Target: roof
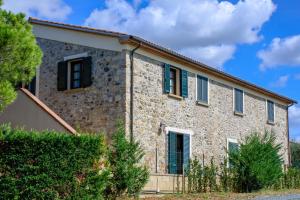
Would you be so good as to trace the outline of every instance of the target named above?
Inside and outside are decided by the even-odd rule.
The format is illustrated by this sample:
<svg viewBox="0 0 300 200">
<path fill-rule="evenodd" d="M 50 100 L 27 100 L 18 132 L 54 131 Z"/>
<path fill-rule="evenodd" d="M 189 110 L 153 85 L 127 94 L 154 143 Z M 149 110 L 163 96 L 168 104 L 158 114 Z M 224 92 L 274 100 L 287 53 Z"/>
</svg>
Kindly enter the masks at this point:
<svg viewBox="0 0 300 200">
<path fill-rule="evenodd" d="M 104 30 L 81 26 L 48 21 L 34 18 L 29 18 L 29 23 L 34 24 L 43 25 L 52 27 L 59 28 L 88 33 L 116 37 L 119 39 L 120 43 L 125 43 L 134 45 L 138 45 L 145 49 L 169 58 L 174 59 L 179 62 L 195 67 L 200 70 L 212 75 L 229 81 L 242 86 L 248 89 L 253 90 L 284 102 L 290 105 L 298 103 L 297 101 L 285 96 L 276 93 L 254 84 L 236 77 L 225 72 L 217 69 L 185 56 L 178 53 L 174 51 L 144 39 L 136 36 L 118 32 Z"/>
<path fill-rule="evenodd" d="M 77 133 L 75 129 L 66 122 L 53 111 L 40 100 L 29 91 L 28 90 L 24 88 L 20 88 L 21 93 L 22 92 L 28 97 L 41 108 L 48 114 L 56 121 L 61 125 L 68 131 L 73 134 L 75 134 Z"/>
</svg>

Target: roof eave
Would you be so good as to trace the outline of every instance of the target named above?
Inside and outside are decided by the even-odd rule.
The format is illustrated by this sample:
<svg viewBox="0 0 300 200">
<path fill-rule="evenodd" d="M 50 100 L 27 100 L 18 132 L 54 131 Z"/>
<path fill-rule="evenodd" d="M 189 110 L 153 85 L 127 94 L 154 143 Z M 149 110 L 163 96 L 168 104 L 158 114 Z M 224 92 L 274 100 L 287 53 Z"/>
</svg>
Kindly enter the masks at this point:
<svg viewBox="0 0 300 200">
<path fill-rule="evenodd" d="M 177 60 L 181 60 L 188 64 L 192 65 L 212 75 L 225 79 L 243 86 L 246 88 L 257 91 L 257 92 L 262 93 L 273 98 L 281 101 L 290 106 L 291 105 L 297 104 L 297 101 L 278 94 L 248 82 L 233 76 L 229 74 L 211 67 L 207 65 L 200 62 L 179 54 L 168 49 L 164 48 L 135 36 L 130 36 L 128 37 L 120 38 L 120 43 L 125 44 L 130 44 L 135 45 L 140 44 L 141 46 L 142 47 L 150 49 L 166 55 L 167 57 L 171 57 L 177 59 Z"/>
</svg>

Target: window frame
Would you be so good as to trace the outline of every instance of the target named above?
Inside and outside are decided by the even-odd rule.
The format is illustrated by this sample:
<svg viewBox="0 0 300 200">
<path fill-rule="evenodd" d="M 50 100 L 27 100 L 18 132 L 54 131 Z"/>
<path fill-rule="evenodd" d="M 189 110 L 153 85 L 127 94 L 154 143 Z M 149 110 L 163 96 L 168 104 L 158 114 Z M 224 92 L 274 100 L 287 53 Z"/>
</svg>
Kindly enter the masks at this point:
<svg viewBox="0 0 300 200">
<path fill-rule="evenodd" d="M 181 76 L 180 78 L 181 74 L 180 76 L 181 69 L 175 67 L 171 65 L 170 68 L 170 75 L 169 80 L 170 78 L 169 82 L 170 80 L 170 90 L 169 95 L 181 97 L 181 80 L 180 82 Z M 171 93 L 171 71 L 175 72 L 175 86 L 174 84 L 175 88 L 174 93 Z"/>
<path fill-rule="evenodd" d="M 276 116 L 276 112 L 275 108 L 276 110 L 275 102 L 273 100 L 267 99 L 266 100 L 266 105 L 265 103 L 266 109 L 266 113 L 267 123 L 271 125 L 274 125 L 275 124 Z M 273 104 L 273 114 L 274 118 L 273 121 L 271 121 L 269 120 L 269 116 L 268 112 L 269 114 L 268 109 L 268 102 L 272 102 Z"/>
<path fill-rule="evenodd" d="M 245 91 L 242 89 L 237 87 L 233 87 L 233 111 L 235 115 L 244 116 L 245 114 Z M 242 94 L 243 102 L 242 102 L 243 104 L 243 111 L 242 113 L 238 111 L 237 112 L 235 108 L 236 108 L 235 93 L 236 89 L 237 90 L 243 91 L 242 92 L 243 96 Z"/>
<path fill-rule="evenodd" d="M 70 78 L 69 80 L 68 78 L 68 82 L 70 86 L 69 89 L 76 89 L 83 88 L 82 85 L 82 71 L 84 66 L 83 59 L 79 59 L 75 60 L 72 60 L 68 61 L 68 66 L 71 66 L 67 68 L 71 70 L 68 70 L 68 74 L 70 74 Z M 74 72 L 75 74 L 74 68 L 76 64 L 77 64 L 80 63 L 80 67 L 79 71 L 75 71 L 77 72 L 79 72 L 80 76 L 79 79 L 76 79 L 74 77 Z M 73 85 L 74 81 L 78 81 L 79 80 L 79 85 L 80 83 L 79 87 L 74 87 Z M 69 76 L 67 77 L 69 78 Z"/>
<path fill-rule="evenodd" d="M 207 76 L 203 74 L 197 73 L 196 74 L 196 88 L 195 86 L 196 90 L 196 102 L 201 105 L 209 106 L 210 102 L 210 78 Z M 198 100 L 198 76 L 202 77 L 207 79 L 207 102 L 201 101 L 203 100 Z"/>
<path fill-rule="evenodd" d="M 226 142 L 227 142 L 226 148 L 227 152 L 226 151 L 227 157 L 227 168 L 230 168 L 230 164 L 229 161 L 230 163 L 229 158 L 229 143 L 234 143 L 238 145 L 239 148 L 240 146 L 240 144 L 237 139 L 233 138 L 227 138 Z"/>
</svg>

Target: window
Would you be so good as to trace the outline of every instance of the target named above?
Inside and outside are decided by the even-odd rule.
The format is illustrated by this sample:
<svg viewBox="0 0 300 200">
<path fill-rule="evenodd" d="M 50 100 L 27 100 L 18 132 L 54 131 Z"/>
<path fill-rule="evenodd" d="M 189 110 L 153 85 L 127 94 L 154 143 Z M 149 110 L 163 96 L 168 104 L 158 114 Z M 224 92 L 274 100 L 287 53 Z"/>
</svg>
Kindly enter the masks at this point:
<svg viewBox="0 0 300 200">
<path fill-rule="evenodd" d="M 208 104 L 208 78 L 198 75 L 197 76 L 197 101 L 207 104 Z"/>
<path fill-rule="evenodd" d="M 79 88 L 81 87 L 81 77 L 83 62 L 82 60 L 78 60 L 80 61 L 75 61 L 70 63 L 71 69 L 71 82 L 70 84 L 72 89 Z"/>
<path fill-rule="evenodd" d="M 244 94 L 243 90 L 242 90 L 235 88 L 234 91 L 234 109 L 235 113 L 239 114 L 243 114 L 244 110 Z"/>
<path fill-rule="evenodd" d="M 266 122 L 271 123 L 273 124 L 275 121 L 275 115 L 274 102 L 268 100 L 267 103 L 267 115 L 268 121 Z"/>
<path fill-rule="evenodd" d="M 169 174 L 181 174 L 183 173 L 183 169 L 189 166 L 190 152 L 190 135 L 188 134 L 181 134 L 174 132 L 169 132 L 168 137 L 168 168 Z"/>
<path fill-rule="evenodd" d="M 232 139 L 228 138 L 227 141 L 227 151 L 228 159 L 230 154 L 235 152 L 238 151 L 239 147 L 238 141 L 236 139 Z M 232 162 L 231 164 L 230 160 L 228 160 L 228 167 L 232 167 Z"/>
<path fill-rule="evenodd" d="M 174 94 L 175 95 L 179 93 L 177 90 L 177 83 L 178 85 L 177 81 L 177 78 L 176 73 L 177 75 L 177 70 L 173 68 L 171 68 L 170 71 L 170 94 Z"/>
<path fill-rule="evenodd" d="M 83 58 L 76 58 L 72 60 L 70 60 L 62 61 L 58 63 L 57 80 L 57 87 L 58 91 L 62 91 L 70 89 L 83 88 L 90 86 L 92 84 L 91 73 L 92 62 L 91 57 L 85 57 Z"/>
<path fill-rule="evenodd" d="M 165 64 L 164 69 L 164 92 L 168 94 L 171 94 L 176 96 L 180 96 L 185 98 L 188 97 L 188 75 L 187 71 Z"/>
</svg>

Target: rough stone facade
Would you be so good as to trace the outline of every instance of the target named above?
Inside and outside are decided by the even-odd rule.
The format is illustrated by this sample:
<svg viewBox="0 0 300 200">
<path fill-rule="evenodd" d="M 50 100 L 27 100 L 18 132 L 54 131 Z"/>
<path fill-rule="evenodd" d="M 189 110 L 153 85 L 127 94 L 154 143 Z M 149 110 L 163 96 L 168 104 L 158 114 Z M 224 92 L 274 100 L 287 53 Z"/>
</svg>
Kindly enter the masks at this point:
<svg viewBox="0 0 300 200">
<path fill-rule="evenodd" d="M 206 163 L 213 157 L 218 164 L 226 155 L 227 138 L 236 139 L 241 142 L 247 135 L 254 131 L 272 130 L 277 134 L 278 142 L 282 143 L 284 147 L 282 151 L 285 163 L 288 164 L 287 123 L 287 109 L 285 105 L 275 104 L 275 125 L 267 125 L 266 104 L 266 99 L 250 91 L 245 91 L 244 100 L 244 116 L 236 116 L 233 111 L 233 86 L 229 83 L 213 78 L 209 79 L 209 106 L 197 105 L 196 100 L 196 74 L 194 70 L 188 70 L 188 98 L 182 99 L 174 99 L 163 93 L 163 83 L 164 63 L 136 53 L 134 57 L 133 116 L 133 137 L 140 142 L 146 153 L 144 161 L 153 173 L 160 174 L 167 174 L 167 143 L 167 135 L 164 129 L 165 126 L 193 131 L 191 139 L 191 152 L 193 157 L 204 157 Z M 38 42 L 44 53 L 43 63 L 40 68 L 39 89 L 39 98 L 71 125 L 85 131 L 112 133 L 118 119 L 124 120 L 128 133 L 130 129 L 130 66 L 129 51 L 125 50 L 118 52 L 59 42 L 51 40 L 38 38 Z M 66 56 L 77 54 L 87 52 L 92 58 L 93 63 L 92 70 L 93 83 L 91 87 L 61 92 L 57 91 L 57 62 L 61 61 Z"/>
<path fill-rule="evenodd" d="M 118 120 L 124 120 L 125 114 L 125 57 L 122 52 L 117 52 L 60 42 L 47 39 L 37 38 L 38 43 L 43 51 L 44 55 L 39 75 L 39 98 L 44 102 L 60 116 L 74 127 L 86 132 L 104 132 L 108 134 L 112 133 Z M 79 54 L 86 52 L 92 57 L 92 84 L 90 87 L 72 90 L 60 91 L 57 90 L 57 63 L 62 60 L 67 56 Z"/>
<path fill-rule="evenodd" d="M 145 161 L 153 173 L 164 174 L 168 172 L 167 167 L 167 135 L 165 131 L 160 129 L 161 123 L 165 126 L 189 130 L 193 131 L 191 142 L 192 157 L 202 158 L 204 154 L 206 164 L 213 157 L 218 164 L 226 156 L 227 138 L 236 139 L 242 142 L 246 135 L 252 133 L 253 131 L 264 132 L 264 130 L 274 131 L 278 137 L 278 142 L 282 143 L 284 148 L 282 152 L 285 164 L 288 163 L 287 115 L 286 106 L 275 104 L 275 125 L 271 125 L 267 124 L 266 106 L 266 99 L 245 91 L 244 100 L 244 116 L 238 116 L 233 113 L 233 87 L 228 84 L 218 81 L 213 78 L 209 80 L 209 107 L 196 104 L 196 74 L 192 72 L 188 72 L 188 85 L 189 89 L 188 98 L 180 100 L 170 97 L 163 92 L 164 63 L 159 62 L 144 56 L 135 54 L 134 62 L 134 138 L 140 141 L 146 152 Z M 205 75 L 199 71 L 199 74 Z"/>
</svg>

